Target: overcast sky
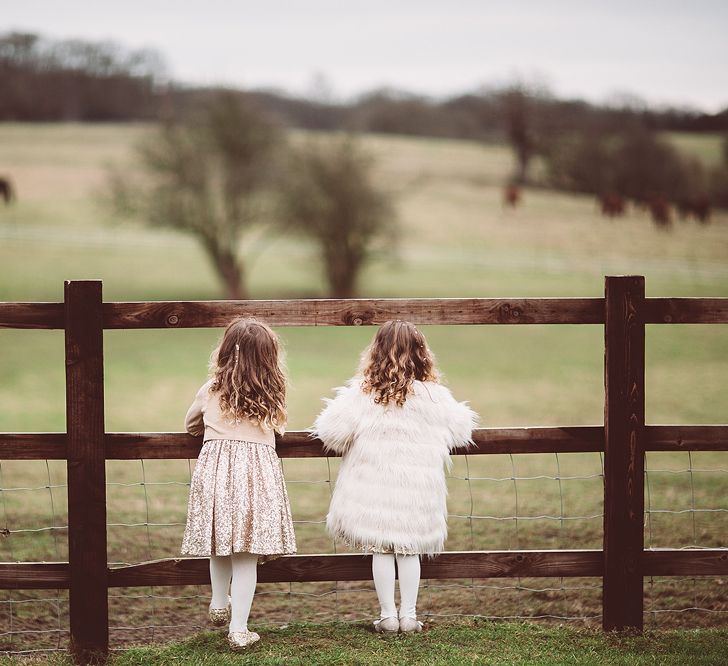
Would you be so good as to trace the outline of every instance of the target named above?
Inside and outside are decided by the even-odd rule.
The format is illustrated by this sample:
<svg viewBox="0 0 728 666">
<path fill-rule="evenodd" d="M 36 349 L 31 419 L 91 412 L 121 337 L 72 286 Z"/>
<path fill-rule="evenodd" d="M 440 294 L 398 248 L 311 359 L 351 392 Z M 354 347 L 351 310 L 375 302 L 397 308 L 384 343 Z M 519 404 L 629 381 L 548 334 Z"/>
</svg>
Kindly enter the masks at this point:
<svg viewBox="0 0 728 666">
<path fill-rule="evenodd" d="M 386 84 L 438 97 L 516 78 L 545 82 L 556 94 L 604 101 L 617 94 L 632 93 L 658 104 L 669 103 L 715 111 L 728 107 L 728 0 L 611 0 L 607 2 L 584 0 L 356 0 L 280 0 L 238 1 L 130 0 L 107 2 L 99 0 L 2 0 L 0 24 L 3 30 L 20 29 L 57 37 L 112 39 L 130 47 L 154 47 L 163 53 L 173 79 L 197 83 L 280 88 L 296 93 L 308 93 L 315 89 L 314 81 L 323 74 L 335 98 L 341 99 Z"/>
</svg>

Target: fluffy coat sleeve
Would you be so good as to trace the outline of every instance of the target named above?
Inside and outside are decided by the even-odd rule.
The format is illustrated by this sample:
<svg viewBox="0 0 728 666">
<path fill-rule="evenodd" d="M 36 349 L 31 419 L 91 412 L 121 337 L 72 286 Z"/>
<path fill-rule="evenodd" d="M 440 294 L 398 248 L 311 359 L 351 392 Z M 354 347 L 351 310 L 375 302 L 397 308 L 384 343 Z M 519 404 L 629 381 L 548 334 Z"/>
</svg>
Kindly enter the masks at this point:
<svg viewBox="0 0 728 666">
<path fill-rule="evenodd" d="M 185 428 L 188 433 L 195 436 L 203 435 L 205 430 L 204 421 L 204 408 L 208 398 L 210 382 L 208 381 L 199 389 L 192 404 L 188 410 L 185 419 Z"/>
<path fill-rule="evenodd" d="M 318 437 L 323 443 L 324 449 L 336 453 L 343 454 L 349 447 L 356 433 L 360 416 L 362 393 L 359 385 L 361 381 L 354 378 L 348 382 L 346 386 L 335 388 L 336 395 L 333 399 L 323 398 L 326 405 L 316 419 L 311 431 L 312 437 Z"/>
<path fill-rule="evenodd" d="M 472 436 L 472 432 L 478 425 L 479 418 L 476 412 L 472 410 L 466 402 L 458 402 L 447 387 L 440 385 L 441 401 L 445 410 L 449 436 L 448 448 L 452 450 L 460 446 L 473 444 Z"/>
</svg>

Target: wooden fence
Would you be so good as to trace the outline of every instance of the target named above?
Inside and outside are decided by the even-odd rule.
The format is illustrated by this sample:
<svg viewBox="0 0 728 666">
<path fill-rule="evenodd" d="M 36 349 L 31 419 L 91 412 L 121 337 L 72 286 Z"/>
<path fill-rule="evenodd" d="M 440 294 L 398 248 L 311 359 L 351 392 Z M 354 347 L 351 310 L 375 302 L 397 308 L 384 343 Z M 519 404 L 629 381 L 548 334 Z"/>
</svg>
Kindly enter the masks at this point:
<svg viewBox="0 0 728 666">
<path fill-rule="evenodd" d="M 175 302 L 103 302 L 101 281 L 66 281 L 63 303 L 0 303 L 0 328 L 65 329 L 67 432 L 63 433 L 0 433 L 0 459 L 67 459 L 69 562 L 48 563 L 0 562 L 0 589 L 69 589 L 71 648 L 78 662 L 103 660 L 108 651 L 108 587 L 206 584 L 210 581 L 206 559 L 168 559 L 112 568 L 107 565 L 105 460 L 196 458 L 203 442 L 184 433 L 107 433 L 104 426 L 103 329 L 221 327 L 236 315 L 255 315 L 275 326 L 346 326 L 377 325 L 389 319 L 406 319 L 418 324 L 595 324 L 604 326 L 605 426 L 514 428 L 483 428 L 474 433 L 475 448 L 467 454 L 604 452 L 604 529 L 602 550 L 484 551 L 447 552 L 422 564 L 422 577 L 428 579 L 510 577 L 603 577 L 603 629 L 641 629 L 643 625 L 643 576 L 728 575 L 728 551 L 719 549 L 683 550 L 643 550 L 644 451 L 728 451 L 728 425 L 644 425 L 645 324 L 728 324 L 728 298 L 646 298 L 643 276 L 605 277 L 605 298 L 445 299 L 383 299 Z M 351 581 L 371 579 L 367 557 L 355 554 L 289 555 L 260 568 L 259 582 Z M 329 455 L 303 432 L 290 432 L 276 442 L 279 457 L 320 457 Z"/>
</svg>

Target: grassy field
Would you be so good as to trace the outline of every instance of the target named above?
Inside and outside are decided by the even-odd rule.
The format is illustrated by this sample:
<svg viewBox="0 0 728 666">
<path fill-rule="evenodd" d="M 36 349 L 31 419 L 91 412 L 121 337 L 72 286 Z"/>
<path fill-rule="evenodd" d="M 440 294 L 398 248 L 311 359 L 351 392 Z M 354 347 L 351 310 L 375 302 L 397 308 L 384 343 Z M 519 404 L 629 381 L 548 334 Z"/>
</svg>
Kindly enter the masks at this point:
<svg viewBox="0 0 728 666">
<path fill-rule="evenodd" d="M 538 190 L 527 191 L 521 209 L 503 210 L 499 187 L 509 171 L 511 156 L 507 148 L 457 141 L 371 136 L 364 141 L 377 158 L 377 178 L 395 195 L 403 242 L 389 256 L 376 258 L 362 277 L 362 296 L 596 296 L 602 294 L 604 274 L 645 274 L 648 296 L 728 296 L 728 214 L 717 214 L 709 227 L 678 222 L 670 233 L 655 230 L 646 214 L 633 211 L 616 222 L 600 218 L 592 199 Z M 0 125 L 0 171 L 14 178 L 19 202 L 0 211 L 0 301 L 61 300 L 64 278 L 101 278 L 106 300 L 217 299 L 222 293 L 201 250 L 188 237 L 113 218 L 103 204 L 103 189 L 109 164 L 133 165 L 133 147 L 152 130 L 144 125 L 7 125 Z M 426 333 L 455 396 L 470 400 L 488 426 L 598 424 L 603 412 L 602 331 L 596 326 L 463 327 L 426 327 Z M 450 481 L 450 549 L 601 547 L 601 459 L 596 453 L 558 456 L 497 456 L 457 458 Z M 106 421 L 108 430 L 179 430 L 186 407 L 205 376 L 207 359 L 218 330 L 106 332 Z M 652 326 L 647 333 L 647 420 L 652 423 L 725 423 L 728 388 L 728 331 L 718 326 Z M 113 562 L 133 562 L 178 554 L 191 462 L 137 461 L 108 464 L 109 550 Z M 655 547 L 724 546 L 728 525 L 724 455 L 649 454 L 646 543 Z M 1 330 L 0 343 L 0 431 L 60 430 L 65 428 L 63 338 L 60 332 Z M 419 610 L 432 617 L 460 614 L 569 618 L 588 624 L 599 618 L 599 580 L 504 580 L 425 584 Z M 63 560 L 66 556 L 64 464 L 4 461 L 0 467 L 1 523 L 11 534 L 0 539 L 0 560 Z M 351 375 L 371 329 L 281 329 L 289 353 L 291 429 L 309 426 L 321 405 L 320 398 Z M 200 588 L 115 590 L 112 599 L 112 640 L 118 645 L 178 636 L 202 626 L 207 591 Z M 253 611 L 253 621 L 273 624 L 301 620 L 366 619 L 377 605 L 370 584 L 297 584 L 261 587 Z M 245 246 L 253 297 L 301 297 L 325 293 L 314 248 L 297 240 L 281 238 Z M 727 606 L 721 580 L 647 580 L 648 620 L 655 625 L 724 623 Z M 322 528 L 337 462 L 285 460 L 300 552 L 330 552 L 335 548 Z M 27 635 L 48 645 L 57 644 L 68 607 L 64 594 L 15 592 L 2 595 L 0 626 L 50 633 Z M 717 138 L 670 137 L 677 145 L 710 161 L 720 151 Z M 21 634 L 0 637 L 0 650 L 28 644 Z M 319 139 L 298 133 L 291 140 Z"/>
<path fill-rule="evenodd" d="M 688 631 L 651 631 L 642 636 L 610 635 L 596 631 L 569 627 L 537 627 L 527 624 L 485 622 L 476 620 L 431 624 L 422 634 L 381 637 L 364 624 L 297 625 L 262 631 L 261 641 L 242 654 L 230 654 L 223 632 L 201 634 L 191 639 L 173 644 L 132 649 L 110 659 L 110 666 L 131 666 L 191 664 L 200 665 L 245 665 L 270 666 L 284 664 L 312 666 L 386 666 L 405 665 L 452 666 L 486 664 L 490 666 L 509 666 L 513 664 L 536 666 L 563 666 L 569 664 L 584 666 L 620 665 L 627 666 L 718 666 L 728 662 L 728 631 L 715 629 Z M 48 666 L 71 666 L 70 658 L 59 656 L 43 661 Z M 0 657 L 0 666 L 18 662 Z"/>
<path fill-rule="evenodd" d="M 719 165 L 723 160 L 725 141 L 727 140 L 725 135 L 706 133 L 697 134 L 683 133 L 665 133 L 665 137 L 678 149 L 687 154 L 696 157 L 709 166 Z"/>
</svg>

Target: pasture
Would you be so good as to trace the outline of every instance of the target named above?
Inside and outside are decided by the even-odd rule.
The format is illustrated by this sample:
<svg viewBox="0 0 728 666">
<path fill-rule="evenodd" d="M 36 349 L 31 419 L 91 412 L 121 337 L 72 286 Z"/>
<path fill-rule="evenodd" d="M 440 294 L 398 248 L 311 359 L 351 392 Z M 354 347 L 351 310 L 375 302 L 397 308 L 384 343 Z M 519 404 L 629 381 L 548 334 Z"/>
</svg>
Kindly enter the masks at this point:
<svg viewBox="0 0 728 666">
<path fill-rule="evenodd" d="M 501 206 L 501 186 L 512 164 L 507 147 L 458 141 L 369 136 L 364 141 L 377 159 L 377 178 L 394 194 L 403 237 L 398 248 L 374 260 L 362 277 L 361 296 L 600 296 L 605 274 L 643 273 L 649 296 L 728 296 L 728 214 L 720 212 L 709 226 L 677 222 L 670 233 L 655 229 L 645 213 L 634 211 L 616 221 L 600 217 L 593 199 L 527 189 L 522 207 L 508 211 Z M 186 236 L 112 218 L 103 201 L 106 169 L 112 163 L 134 168 L 132 149 L 152 129 L 142 125 L 0 125 L 0 171 L 14 178 L 19 201 L 0 211 L 0 300 L 61 301 L 64 278 L 103 278 L 105 300 L 212 299 L 221 293 L 202 251 Z M 425 332 L 456 397 L 470 401 L 486 426 L 595 424 L 603 422 L 602 329 L 597 326 L 461 327 L 426 327 Z M 599 548 L 601 543 L 601 462 L 599 454 L 457 457 L 450 475 L 450 549 Z M 188 403 L 205 377 L 207 360 L 219 331 L 106 331 L 106 421 L 108 431 L 178 431 Z M 725 423 L 728 391 L 728 329 L 711 325 L 647 327 L 647 423 Z M 119 461 L 107 464 L 109 559 L 121 563 L 176 556 L 179 549 L 191 461 Z M 648 454 L 646 546 L 724 546 L 728 515 L 726 462 L 721 454 Z M 499 580 L 424 584 L 419 612 L 432 618 L 461 614 L 568 619 L 589 625 L 599 618 L 599 580 Z M 64 429 L 63 333 L 2 330 L 0 340 L 0 431 L 51 431 Z M 64 560 L 65 463 L 2 462 L 2 524 L 11 534 L 0 538 L 1 560 Z M 359 354 L 372 335 L 371 329 L 280 329 L 288 350 L 290 429 L 310 426 L 325 396 L 354 372 Z M 205 624 L 206 590 L 199 588 L 116 589 L 111 600 L 112 646 L 183 635 Z M 311 583 L 262 586 L 253 607 L 253 623 L 367 619 L 377 604 L 371 585 Z M 304 297 L 324 294 L 315 248 L 297 239 L 270 237 L 255 229 L 246 248 L 251 294 L 258 298 Z M 646 581 L 648 625 L 724 625 L 728 608 L 721 580 L 664 578 Z M 284 461 L 301 553 L 341 551 L 325 534 L 323 523 L 337 462 L 317 459 Z M 50 632 L 30 635 L 45 646 L 56 645 L 67 608 L 64 593 L 2 592 L 1 626 Z M 717 153 L 717 139 L 675 136 L 675 144 L 709 160 Z M 13 635 L 13 648 L 28 646 L 28 636 Z M 326 139 L 292 132 L 291 141 Z"/>
<path fill-rule="evenodd" d="M 133 648 L 111 657 L 110 666 L 170 666 L 182 663 L 195 664 L 270 666 L 285 664 L 312 666 L 389 666 L 396 664 L 459 666 L 509 666 L 514 663 L 532 666 L 561 666 L 568 663 L 589 666 L 652 666 L 656 664 L 682 666 L 712 666 L 725 663 L 728 658 L 725 629 L 707 629 L 699 631 L 659 630 L 646 632 L 643 636 L 605 634 L 594 630 L 564 626 L 536 626 L 526 623 L 491 623 L 472 618 L 438 624 L 422 634 L 383 639 L 361 624 L 301 624 L 261 630 L 261 641 L 242 655 L 230 652 L 221 633 L 207 633 L 169 644 Z M 48 666 L 71 666 L 72 660 L 65 655 L 54 655 L 42 662 Z M 0 666 L 19 663 L 11 658 L 0 657 Z"/>
</svg>

